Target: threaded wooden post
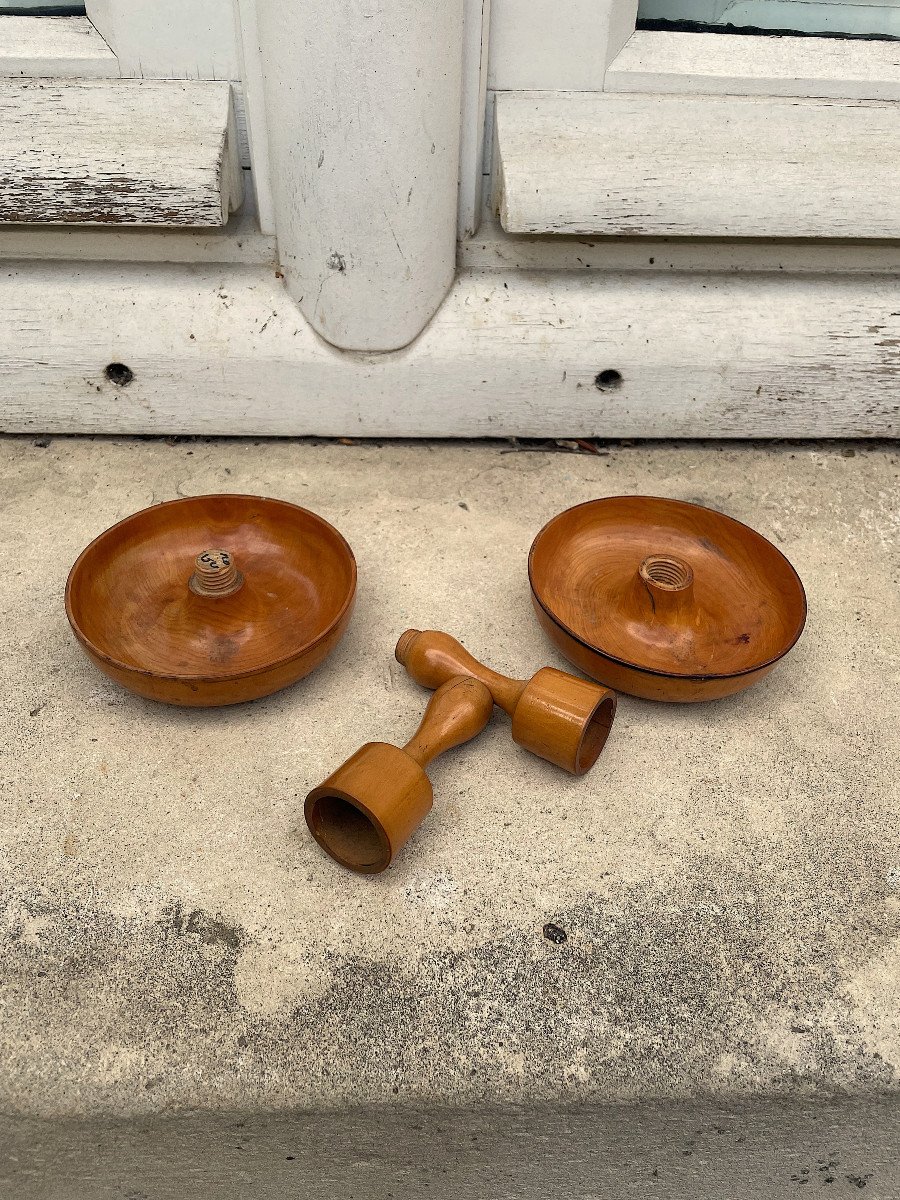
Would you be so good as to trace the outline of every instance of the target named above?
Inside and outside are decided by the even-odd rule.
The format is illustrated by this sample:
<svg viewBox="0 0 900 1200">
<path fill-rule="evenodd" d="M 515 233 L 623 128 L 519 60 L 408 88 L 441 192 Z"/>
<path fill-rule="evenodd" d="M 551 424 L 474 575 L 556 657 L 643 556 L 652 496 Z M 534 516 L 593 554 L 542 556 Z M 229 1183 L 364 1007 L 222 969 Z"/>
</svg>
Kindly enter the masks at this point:
<svg viewBox="0 0 900 1200">
<path fill-rule="evenodd" d="M 644 559 L 639 568 L 639 579 L 649 598 L 654 620 L 671 621 L 681 619 L 685 612 L 694 610 L 694 572 L 689 564 L 675 555 L 651 555 Z"/>
<path fill-rule="evenodd" d="M 189 582 L 190 588 L 196 595 L 221 597 L 233 594 L 243 586 L 244 576 L 238 571 L 232 555 L 228 551 L 221 549 L 210 549 L 198 555 L 195 561 L 195 571 Z"/>
</svg>

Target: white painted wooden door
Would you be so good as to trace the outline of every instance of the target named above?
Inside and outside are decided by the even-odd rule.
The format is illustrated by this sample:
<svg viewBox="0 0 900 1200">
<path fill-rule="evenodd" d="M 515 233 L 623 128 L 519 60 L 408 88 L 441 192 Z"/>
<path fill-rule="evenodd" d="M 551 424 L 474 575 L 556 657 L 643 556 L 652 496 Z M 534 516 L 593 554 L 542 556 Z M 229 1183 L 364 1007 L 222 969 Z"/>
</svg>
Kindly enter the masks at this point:
<svg viewBox="0 0 900 1200">
<path fill-rule="evenodd" d="M 87 0 L 87 19 L 0 18 L 0 93 L 10 113 L 22 113 L 40 91 L 68 98 L 60 105 L 93 146 L 92 122 L 73 100 L 79 90 L 111 115 L 127 90 L 147 131 L 143 87 L 180 131 L 179 146 L 198 136 L 203 150 L 171 161 L 212 222 L 208 229 L 0 223 L 0 427 L 9 431 L 440 436 L 748 437 L 881 436 L 900 434 L 895 384 L 900 333 L 900 237 L 895 199 L 900 66 L 893 43 L 636 31 L 637 0 L 453 0 L 439 6 L 408 0 L 341 5 L 325 0 Z M 216 122 L 192 120 L 191 88 L 211 101 L 232 99 Z M 488 178 L 494 205 L 482 211 L 478 196 Z M 166 161 L 153 163 L 160 192 L 166 187 Z M 225 165 L 239 164 L 244 186 L 235 188 Z M 791 150 L 791 130 L 802 143 L 802 163 Z"/>
</svg>

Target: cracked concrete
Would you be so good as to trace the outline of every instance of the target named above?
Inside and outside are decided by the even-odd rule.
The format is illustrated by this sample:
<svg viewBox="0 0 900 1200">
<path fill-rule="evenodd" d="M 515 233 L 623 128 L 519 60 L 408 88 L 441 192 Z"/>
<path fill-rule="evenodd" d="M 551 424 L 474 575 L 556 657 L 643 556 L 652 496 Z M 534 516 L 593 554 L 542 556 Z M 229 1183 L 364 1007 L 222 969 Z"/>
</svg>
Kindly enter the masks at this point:
<svg viewBox="0 0 900 1200">
<path fill-rule="evenodd" d="M 0 441 L 3 476 L 2 704 L 3 708 L 0 941 L 0 1110 L 19 1118 L 146 1118 L 184 1110 L 315 1111 L 360 1105 L 468 1108 L 675 1101 L 723 1104 L 890 1097 L 900 1089 L 900 704 L 900 458 L 896 445 L 612 445 L 600 456 L 513 451 L 504 443 L 471 445 L 53 439 L 48 446 L 10 437 Z M 592 497 L 630 492 L 669 495 L 721 508 L 773 538 L 800 571 L 810 599 L 809 625 L 792 655 L 746 695 L 704 706 L 662 706 L 622 697 L 614 733 L 592 774 L 574 780 L 516 747 L 499 712 L 484 735 L 434 766 L 435 811 L 391 871 L 380 878 L 350 876 L 324 857 L 304 830 L 303 796 L 364 741 L 407 739 L 428 699 L 393 660 L 394 641 L 406 626 L 445 628 L 498 669 L 521 677 L 546 664 L 567 667 L 545 640 L 531 613 L 524 560 L 535 531 L 558 510 Z M 85 542 L 120 517 L 163 498 L 221 490 L 270 494 L 308 506 L 340 527 L 360 564 L 357 610 L 346 638 L 323 668 L 291 690 L 248 706 L 216 711 L 173 710 L 127 695 L 88 664 L 68 630 L 61 601 L 67 570 Z"/>
</svg>

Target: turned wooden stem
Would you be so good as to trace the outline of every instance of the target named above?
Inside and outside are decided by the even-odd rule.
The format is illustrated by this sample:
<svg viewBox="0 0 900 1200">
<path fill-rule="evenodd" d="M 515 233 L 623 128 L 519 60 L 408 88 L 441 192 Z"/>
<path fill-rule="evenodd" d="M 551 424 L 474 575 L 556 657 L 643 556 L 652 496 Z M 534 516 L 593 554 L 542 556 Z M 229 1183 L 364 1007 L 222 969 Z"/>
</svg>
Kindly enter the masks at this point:
<svg viewBox="0 0 900 1200">
<path fill-rule="evenodd" d="M 456 675 L 485 686 L 493 700 L 512 717 L 512 736 L 518 745 L 574 774 L 582 774 L 592 766 L 603 748 L 615 714 L 616 697 L 606 688 L 549 667 L 542 668 L 528 681 L 511 679 L 487 668 L 466 651 L 457 640 L 444 632 L 409 630 L 400 637 L 395 651 L 396 657 L 415 681 L 431 689 L 439 688 Z"/>
<path fill-rule="evenodd" d="M 421 685 L 431 689 L 439 688 L 451 676 L 466 676 L 478 680 L 490 691 L 495 702 L 512 716 L 527 685 L 527 681 L 514 680 L 495 672 L 478 661 L 455 639 L 445 632 L 411 630 L 405 632 L 398 641 L 395 656 L 411 677 Z"/>
<path fill-rule="evenodd" d="M 436 690 L 427 707 L 419 727 L 414 735 L 402 749 L 424 769 L 441 754 L 474 738 L 485 728 L 493 710 L 493 698 L 487 687 L 479 680 L 466 676 L 457 676 L 444 683 Z"/>
<path fill-rule="evenodd" d="M 189 581 L 189 587 L 195 594 L 208 597 L 222 597 L 232 595 L 242 587 L 244 578 L 237 568 L 233 557 L 229 551 L 221 549 L 211 549 L 201 553 L 195 560 L 195 570 Z"/>
</svg>

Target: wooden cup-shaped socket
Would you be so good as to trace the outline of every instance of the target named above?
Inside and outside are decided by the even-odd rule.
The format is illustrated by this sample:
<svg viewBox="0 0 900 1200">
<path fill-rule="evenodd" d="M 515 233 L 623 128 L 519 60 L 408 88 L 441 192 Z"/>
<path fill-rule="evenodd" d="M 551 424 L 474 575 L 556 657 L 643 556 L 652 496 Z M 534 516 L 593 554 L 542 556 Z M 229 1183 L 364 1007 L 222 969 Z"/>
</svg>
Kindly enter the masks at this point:
<svg viewBox="0 0 900 1200">
<path fill-rule="evenodd" d="M 424 768 L 440 754 L 475 737 L 486 726 L 494 706 L 490 691 L 476 679 L 453 677 L 433 694 L 419 728 L 403 749 L 382 742 L 366 744 L 322 784 L 307 796 L 304 816 L 315 839 L 330 856 L 349 869 L 370 875 L 385 870 L 431 809 L 434 795 Z"/>
<path fill-rule="evenodd" d="M 377 742 L 365 745 L 306 798 L 305 817 L 311 832 L 323 850 L 343 866 L 360 873 L 375 874 L 385 870 L 431 809 L 433 801 L 432 788 L 424 769 L 403 750 L 386 743 Z"/>
<path fill-rule="evenodd" d="M 529 681 L 514 711 L 512 722 L 512 737 L 520 746 L 575 775 L 584 774 L 595 763 L 607 740 L 616 712 L 617 698 L 614 692 L 600 685 L 552 668 L 543 668 Z"/>
</svg>

